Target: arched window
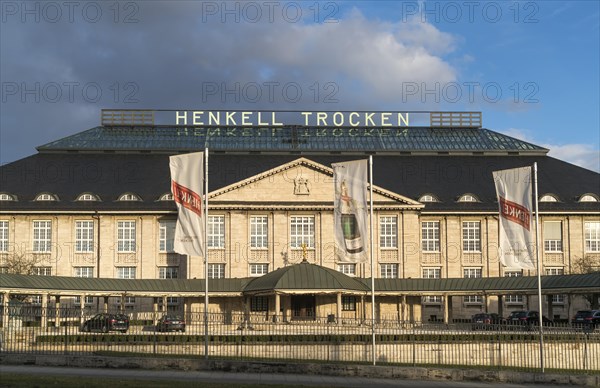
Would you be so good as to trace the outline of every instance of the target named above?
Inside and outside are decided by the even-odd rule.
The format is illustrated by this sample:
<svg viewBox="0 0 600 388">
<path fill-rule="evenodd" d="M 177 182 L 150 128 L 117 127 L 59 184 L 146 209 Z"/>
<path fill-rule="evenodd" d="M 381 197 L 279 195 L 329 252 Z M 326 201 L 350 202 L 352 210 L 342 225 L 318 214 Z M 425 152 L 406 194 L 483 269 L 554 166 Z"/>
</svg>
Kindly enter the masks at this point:
<svg viewBox="0 0 600 388">
<path fill-rule="evenodd" d="M 599 200 L 597 196 L 593 194 L 585 194 L 580 197 L 579 202 L 598 202 Z"/>
<path fill-rule="evenodd" d="M 458 202 L 479 202 L 478 198 L 472 194 L 463 194 L 458 200 Z"/>
<path fill-rule="evenodd" d="M 544 194 L 539 200 L 539 202 L 558 202 L 558 201 L 557 197 L 552 194 Z"/>
<path fill-rule="evenodd" d="M 171 193 L 166 193 L 162 195 L 161 195 L 159 199 L 159 201 L 173 201 L 173 194 Z"/>
<path fill-rule="evenodd" d="M 140 201 L 140 199 L 136 194 L 130 193 L 125 193 L 121 195 L 118 200 L 121 201 Z"/>
<path fill-rule="evenodd" d="M 82 195 L 81 193 L 77 199 L 77 201 L 97 201 L 99 200 L 97 196 L 93 194 L 89 193 L 83 193 Z"/>
<path fill-rule="evenodd" d="M 57 197 L 55 195 L 48 193 L 41 193 L 40 195 L 39 193 L 35 199 L 35 201 L 57 201 Z"/>
<path fill-rule="evenodd" d="M 439 202 L 438 198 L 432 194 L 424 194 L 419 198 L 419 202 Z"/>
<path fill-rule="evenodd" d="M 13 195 L 5 193 L 0 193 L 0 201 L 15 201 L 16 199 Z"/>
</svg>

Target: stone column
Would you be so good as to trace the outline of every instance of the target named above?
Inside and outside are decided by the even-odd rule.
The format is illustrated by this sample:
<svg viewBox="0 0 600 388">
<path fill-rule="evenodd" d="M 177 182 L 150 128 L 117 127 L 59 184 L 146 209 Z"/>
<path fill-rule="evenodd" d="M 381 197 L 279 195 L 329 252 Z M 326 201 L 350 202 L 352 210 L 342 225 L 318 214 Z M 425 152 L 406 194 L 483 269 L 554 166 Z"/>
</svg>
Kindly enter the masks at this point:
<svg viewBox="0 0 600 388">
<path fill-rule="evenodd" d="M 154 297 L 153 300 L 153 318 L 152 320 L 155 325 L 158 320 L 158 297 Z"/>
<path fill-rule="evenodd" d="M 10 298 L 10 294 L 9 292 L 5 292 L 4 294 L 3 292 L 3 303 L 2 320 L 3 328 L 7 330 L 9 323 L 9 307 L 8 309 Z"/>
<path fill-rule="evenodd" d="M 104 296 L 103 299 L 103 312 L 106 313 L 108 312 L 109 298 L 108 296 Z"/>
<path fill-rule="evenodd" d="M 444 319 L 443 317 L 444 324 L 448 324 L 449 322 L 449 311 L 450 303 L 449 298 L 447 294 L 444 294 L 443 296 L 444 310 Z"/>
<path fill-rule="evenodd" d="M 55 327 L 60 327 L 60 296 L 55 296 Z"/>
<path fill-rule="evenodd" d="M 343 293 L 339 292 L 337 294 L 337 313 L 336 311 L 337 318 L 336 316 L 337 321 L 336 321 L 338 325 L 341 325 L 342 321 L 341 317 L 342 315 L 342 294 Z"/>
<path fill-rule="evenodd" d="M 277 292 L 275 295 L 275 307 L 274 322 L 279 322 L 280 306 L 280 296 Z"/>
<path fill-rule="evenodd" d="M 503 295 L 498 295 L 498 307 L 497 312 L 500 317 L 503 317 L 504 315 L 504 300 Z"/>
<path fill-rule="evenodd" d="M 552 301 L 553 295 L 549 294 L 548 296 L 547 294 L 547 315 L 546 313 L 547 318 L 552 319 L 553 319 L 553 306 Z M 543 315 L 541 311 L 540 314 L 542 314 Z"/>
<path fill-rule="evenodd" d="M 47 322 L 48 310 L 48 299 L 49 295 L 45 292 L 43 295 L 42 293 L 41 312 L 41 326 L 43 331 L 47 331 L 47 326 L 48 326 Z"/>
<path fill-rule="evenodd" d="M 85 311 L 85 306 L 86 294 L 81 294 L 80 297 L 80 326 L 82 325 L 84 321 Z"/>
<path fill-rule="evenodd" d="M 167 302 L 167 297 L 168 296 L 164 295 L 162 297 L 162 311 L 163 313 L 167 313 L 168 309 Z"/>
</svg>

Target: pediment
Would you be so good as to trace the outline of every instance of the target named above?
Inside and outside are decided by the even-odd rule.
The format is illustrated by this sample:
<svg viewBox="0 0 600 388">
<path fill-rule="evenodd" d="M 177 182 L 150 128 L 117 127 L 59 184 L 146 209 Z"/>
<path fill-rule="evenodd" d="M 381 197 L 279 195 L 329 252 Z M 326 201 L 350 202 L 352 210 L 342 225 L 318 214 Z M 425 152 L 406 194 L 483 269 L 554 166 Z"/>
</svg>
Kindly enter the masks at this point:
<svg viewBox="0 0 600 388">
<path fill-rule="evenodd" d="M 292 207 L 295 203 L 304 205 L 317 204 L 325 206 L 333 206 L 334 191 L 333 182 L 333 169 L 305 158 L 301 158 L 240 181 L 209 193 L 209 202 L 218 203 L 288 204 Z M 373 200 L 379 204 L 402 206 L 413 208 L 420 208 L 424 206 L 418 202 L 374 185 L 373 189 L 374 193 Z"/>
</svg>

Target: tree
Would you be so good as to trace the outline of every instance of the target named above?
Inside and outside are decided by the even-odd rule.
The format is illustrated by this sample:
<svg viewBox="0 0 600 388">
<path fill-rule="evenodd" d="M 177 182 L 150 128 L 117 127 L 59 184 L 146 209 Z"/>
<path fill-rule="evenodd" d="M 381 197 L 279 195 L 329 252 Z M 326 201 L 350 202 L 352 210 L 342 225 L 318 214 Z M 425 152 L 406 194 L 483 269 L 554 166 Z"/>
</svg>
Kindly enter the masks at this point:
<svg viewBox="0 0 600 388">
<path fill-rule="evenodd" d="M 43 259 L 44 256 L 14 251 L 5 257 L 2 263 L 3 271 L 4 273 L 15 274 L 20 274 L 31 275 L 35 274 L 35 268 Z M 30 295 L 11 294 L 11 299 L 18 300 L 22 302 L 28 299 Z"/>
<path fill-rule="evenodd" d="M 576 274 L 599 273 L 600 277 L 600 255 L 584 255 L 584 256 L 575 258 L 572 262 L 572 272 Z M 599 309 L 599 303 L 600 293 L 591 293 L 589 294 L 584 294 L 583 297 L 587 300 L 590 305 L 592 309 Z"/>
</svg>

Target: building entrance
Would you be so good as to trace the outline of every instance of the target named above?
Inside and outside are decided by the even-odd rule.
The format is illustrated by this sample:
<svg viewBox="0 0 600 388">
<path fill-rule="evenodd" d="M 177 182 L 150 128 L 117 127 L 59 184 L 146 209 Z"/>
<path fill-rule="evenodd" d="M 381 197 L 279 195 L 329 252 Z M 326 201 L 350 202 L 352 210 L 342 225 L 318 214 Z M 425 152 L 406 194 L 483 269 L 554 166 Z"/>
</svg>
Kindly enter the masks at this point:
<svg viewBox="0 0 600 388">
<path fill-rule="evenodd" d="M 315 320 L 315 295 L 291 295 L 292 319 L 295 320 Z"/>
</svg>

